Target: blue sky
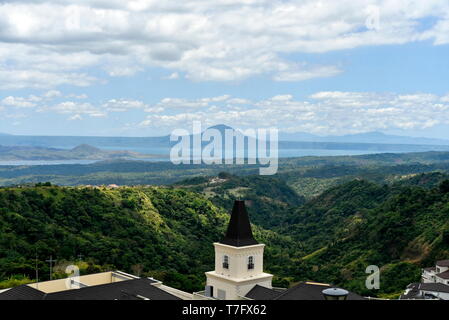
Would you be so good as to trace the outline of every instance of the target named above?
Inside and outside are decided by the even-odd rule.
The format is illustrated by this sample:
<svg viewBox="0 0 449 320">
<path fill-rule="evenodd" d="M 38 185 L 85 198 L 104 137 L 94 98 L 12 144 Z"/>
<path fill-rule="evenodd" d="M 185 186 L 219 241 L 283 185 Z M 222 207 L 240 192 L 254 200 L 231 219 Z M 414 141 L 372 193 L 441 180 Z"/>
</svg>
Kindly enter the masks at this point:
<svg viewBox="0 0 449 320">
<path fill-rule="evenodd" d="M 77 1 L 60 0 L 56 1 L 0 1 L 0 132 L 15 134 L 45 135 L 155 136 L 169 133 L 176 128 L 190 129 L 194 120 L 202 121 L 205 126 L 223 123 L 241 128 L 275 127 L 286 132 L 306 132 L 322 135 L 339 135 L 373 131 L 406 135 L 445 138 L 449 135 L 449 3 L 440 0 L 418 1 L 405 0 L 395 1 L 313 1 L 219 0 L 213 3 L 204 0 L 176 1 Z"/>
</svg>

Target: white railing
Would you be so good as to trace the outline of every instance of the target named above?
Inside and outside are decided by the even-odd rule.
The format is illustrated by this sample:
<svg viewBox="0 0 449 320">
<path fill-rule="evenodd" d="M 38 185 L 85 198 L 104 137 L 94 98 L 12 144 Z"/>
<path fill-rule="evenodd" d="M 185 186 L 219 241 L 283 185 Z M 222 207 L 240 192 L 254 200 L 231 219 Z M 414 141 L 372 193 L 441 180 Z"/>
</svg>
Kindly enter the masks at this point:
<svg viewBox="0 0 449 320">
<path fill-rule="evenodd" d="M 191 295 L 193 295 L 193 300 L 219 300 L 213 297 L 209 297 L 205 295 L 205 291 L 198 291 L 200 292 L 195 292 Z"/>
<path fill-rule="evenodd" d="M 182 299 L 183 300 L 194 300 L 194 295 L 190 293 L 185 292 L 171 287 L 162 284 L 156 287 L 166 292 L 176 296 Z"/>
</svg>

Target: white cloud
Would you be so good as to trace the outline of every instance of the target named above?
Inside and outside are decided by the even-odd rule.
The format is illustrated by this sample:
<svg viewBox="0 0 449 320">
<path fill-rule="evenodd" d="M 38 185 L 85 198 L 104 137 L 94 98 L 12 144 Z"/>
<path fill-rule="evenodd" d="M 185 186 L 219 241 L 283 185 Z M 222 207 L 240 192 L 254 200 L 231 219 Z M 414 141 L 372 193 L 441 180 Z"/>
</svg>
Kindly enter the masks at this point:
<svg viewBox="0 0 449 320">
<path fill-rule="evenodd" d="M 159 110 L 175 109 L 190 109 L 205 108 L 209 107 L 213 103 L 224 102 L 230 99 L 230 95 L 223 95 L 221 96 L 191 100 L 179 98 L 165 98 L 155 105 L 147 109 L 148 112 L 153 112 L 159 108 Z"/>
<path fill-rule="evenodd" d="M 38 95 L 30 95 L 27 97 L 8 96 L 2 99 L 0 102 L 2 105 L 15 108 L 35 108 L 41 105 L 42 103 L 51 101 L 62 96 L 62 92 L 55 90 L 51 90 Z"/>
<path fill-rule="evenodd" d="M 60 91 L 56 90 L 51 90 L 47 92 L 42 95 L 44 98 L 51 99 L 57 98 L 62 96 L 62 93 Z"/>
<path fill-rule="evenodd" d="M 313 53 L 380 45 L 399 44 L 427 40 L 437 45 L 449 43 L 449 3 L 444 0 L 429 0 L 423 1 L 409 0 L 387 1 L 380 0 L 304 1 L 291 0 L 281 1 L 255 0 L 236 1 L 232 0 L 146 1 L 90 0 L 78 1 L 60 0 L 51 2 L 43 1 L 2 1 L 0 5 L 0 89 L 46 88 L 64 85 L 87 86 L 99 80 L 85 72 L 91 69 L 103 69 L 111 76 L 129 76 L 152 67 L 171 69 L 173 78 L 182 73 L 188 79 L 196 81 L 227 81 L 238 80 L 261 74 L 267 74 L 277 81 L 299 81 L 320 77 L 331 77 L 339 74 L 342 70 L 338 66 L 326 65 L 310 67 L 289 57 L 294 53 Z M 380 22 L 378 31 L 367 28 L 366 23 L 372 7 L 379 7 Z M 434 19 L 436 24 L 426 29 L 420 23 L 426 19 Z"/>
<path fill-rule="evenodd" d="M 52 106 L 45 106 L 41 107 L 36 111 L 41 112 L 55 112 L 61 114 L 72 114 L 73 116 L 80 115 L 84 114 L 96 118 L 103 117 L 107 116 L 107 113 L 103 111 L 89 103 L 81 103 L 70 101 L 66 101 Z"/>
<path fill-rule="evenodd" d="M 449 94 L 445 96 L 440 99 L 442 103 L 443 102 L 449 102 Z"/>
<path fill-rule="evenodd" d="M 88 97 L 88 95 L 86 94 L 70 94 L 66 96 L 67 98 L 82 99 L 87 99 Z"/>
<path fill-rule="evenodd" d="M 285 71 L 281 72 L 274 76 L 273 80 L 278 81 L 292 82 L 295 81 L 302 81 L 317 78 L 326 78 L 335 76 L 341 73 L 342 70 L 334 66 L 320 66 L 314 68 L 302 70 L 296 70 L 298 71 L 293 70 Z"/>
<path fill-rule="evenodd" d="M 74 115 L 70 117 L 69 116 L 69 120 L 73 121 L 78 120 L 83 120 L 82 116 L 80 114 L 76 114 Z"/>
<path fill-rule="evenodd" d="M 215 103 L 211 108 L 173 109 L 171 113 L 160 114 L 154 113 L 147 116 L 140 126 L 171 130 L 175 128 L 190 127 L 193 120 L 200 120 L 204 125 L 227 124 L 238 124 L 242 128 L 260 128 L 277 127 L 284 131 L 297 132 L 303 131 L 318 134 L 345 134 L 390 129 L 425 129 L 441 124 L 449 124 L 449 103 L 441 103 L 441 98 L 434 95 L 422 93 L 403 95 L 391 93 L 359 92 L 319 92 L 310 96 L 308 100 L 297 100 L 291 95 L 280 95 L 235 108 L 229 102 L 236 98 L 230 98 L 220 103 Z M 170 99 L 164 99 L 159 104 L 169 106 Z M 209 98 L 197 99 L 197 101 L 212 100 Z"/>
<path fill-rule="evenodd" d="M 180 78 L 180 76 L 178 72 L 173 72 L 175 73 L 172 73 L 169 75 L 165 77 L 164 78 L 164 79 L 169 80 L 176 80 Z"/>
<path fill-rule="evenodd" d="M 276 101 L 288 101 L 293 99 L 293 96 L 291 95 L 278 95 L 273 97 L 269 100 Z"/>
<path fill-rule="evenodd" d="M 227 102 L 231 105 L 235 104 L 239 105 L 246 104 L 251 104 L 251 101 L 247 99 L 237 98 L 231 98 L 233 99 L 229 99 Z"/>
<path fill-rule="evenodd" d="M 143 109 L 147 108 L 147 105 L 140 101 L 135 100 L 119 99 L 111 99 L 102 105 L 107 111 L 112 112 L 125 112 L 131 109 Z"/>
<path fill-rule="evenodd" d="M 20 108 L 30 108 L 36 106 L 36 102 L 33 102 L 34 98 L 26 98 L 9 96 L 0 101 L 2 104 L 8 106 Z"/>
<path fill-rule="evenodd" d="M 148 113 L 161 113 L 165 111 L 165 108 L 161 107 L 148 107 L 150 108 L 146 108 L 144 111 Z"/>
<path fill-rule="evenodd" d="M 42 88 L 55 87 L 61 85 L 65 85 L 88 86 L 96 81 L 96 79 L 86 74 L 70 73 L 56 73 L 44 72 L 33 70 L 2 70 L 0 65 L 0 89 L 5 90 L 11 89 L 34 88 Z"/>
<path fill-rule="evenodd" d="M 318 134 L 344 134 L 391 129 L 422 129 L 434 127 L 438 125 L 449 125 L 449 100 L 447 96 L 441 96 L 421 92 L 405 94 L 369 92 L 324 91 L 315 93 L 304 99 L 298 99 L 289 93 L 258 100 L 253 100 L 225 95 L 192 99 L 176 98 L 165 98 L 154 104 L 132 99 L 116 98 L 99 104 L 77 100 L 59 101 L 67 96 L 59 92 L 44 92 L 39 95 L 30 95 L 25 97 L 9 96 L 0 98 L 0 110 L 5 118 L 19 118 L 28 116 L 34 112 L 52 114 L 67 115 L 69 120 L 82 120 L 86 118 L 102 118 L 117 112 L 131 112 L 142 115 L 142 120 L 138 123 L 134 123 L 134 127 L 150 127 L 161 132 L 166 132 L 176 128 L 191 126 L 192 120 L 198 120 L 209 126 L 217 124 L 237 124 L 242 128 L 258 128 L 277 127 L 284 131 L 295 132 L 303 131 Z M 129 121 L 128 117 L 117 117 L 117 121 Z"/>
</svg>

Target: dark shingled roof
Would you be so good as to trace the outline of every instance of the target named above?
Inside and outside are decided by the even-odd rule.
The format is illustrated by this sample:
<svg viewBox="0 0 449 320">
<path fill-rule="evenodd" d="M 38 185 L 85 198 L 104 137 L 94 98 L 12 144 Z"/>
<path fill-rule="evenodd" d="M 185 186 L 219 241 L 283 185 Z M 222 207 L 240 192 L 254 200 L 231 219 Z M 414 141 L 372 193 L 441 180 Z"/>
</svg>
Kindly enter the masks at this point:
<svg viewBox="0 0 449 320">
<path fill-rule="evenodd" d="M 277 291 L 273 289 L 269 289 L 258 286 L 256 286 L 245 296 L 255 300 L 324 300 L 324 295 L 323 297 L 322 291 L 329 288 L 332 288 L 332 286 L 323 284 L 319 284 L 308 282 L 303 282 L 289 289 L 282 292 Z M 366 300 L 361 296 L 350 292 L 348 296 L 347 300 Z"/>
<path fill-rule="evenodd" d="M 117 282 L 113 283 L 81 288 L 82 289 L 76 289 L 47 294 L 45 298 L 47 300 L 138 300 L 137 295 L 153 300 L 179 300 L 181 299 L 168 293 L 152 285 L 154 281 L 144 278 L 136 279 Z"/>
<path fill-rule="evenodd" d="M 255 285 L 246 295 L 246 297 L 255 300 L 272 300 L 281 294 L 283 292 L 281 292 L 258 285 Z"/>
<path fill-rule="evenodd" d="M 438 292 L 449 293 L 449 286 L 441 283 L 413 283 L 407 286 L 407 288 L 412 290 L 410 290 L 407 294 L 400 295 L 400 299 L 404 300 L 409 299 L 429 299 L 429 293 L 434 292 Z M 438 297 L 434 296 L 434 298 L 438 299 Z"/>
<path fill-rule="evenodd" d="M 250 222 L 246 210 L 244 201 L 235 201 L 227 231 L 225 237 L 220 242 L 220 243 L 238 247 L 258 244 L 258 242 L 254 239 L 251 228 Z"/>
<path fill-rule="evenodd" d="M 436 276 L 441 278 L 444 279 L 449 279 L 449 270 L 438 274 L 436 274 Z"/>
<path fill-rule="evenodd" d="M 4 292 L 0 293 L 0 300 L 42 300 L 45 294 L 43 292 L 33 288 L 27 285 L 20 285 L 22 286 L 15 287 L 8 290 Z"/>
<path fill-rule="evenodd" d="M 0 294 L 0 300 L 141 300 L 138 296 L 147 298 L 151 300 L 181 300 L 181 299 L 162 290 L 152 285 L 155 281 L 145 278 L 141 278 L 100 285 L 92 286 L 81 288 L 46 294 L 40 291 L 27 286 L 22 286 L 14 288 Z"/>
<path fill-rule="evenodd" d="M 420 294 L 419 290 L 418 290 L 420 283 L 412 283 L 407 286 L 407 289 L 410 289 L 407 294 L 402 294 L 399 298 L 400 300 L 415 299 L 423 299 L 425 298 L 421 295 Z"/>
<path fill-rule="evenodd" d="M 447 285 L 440 283 L 420 283 L 418 289 L 420 290 L 429 291 L 440 292 L 449 293 L 449 285 Z"/>
<path fill-rule="evenodd" d="M 449 267 L 449 259 L 447 260 L 443 260 L 437 261 L 436 265 L 442 267 Z"/>
<path fill-rule="evenodd" d="M 333 287 L 329 285 L 318 284 L 307 282 L 303 282 L 289 289 L 285 292 L 276 298 L 274 300 L 324 300 L 323 296 L 322 291 L 329 288 Z M 354 293 L 350 292 L 346 300 L 364 300 L 364 298 Z"/>
</svg>

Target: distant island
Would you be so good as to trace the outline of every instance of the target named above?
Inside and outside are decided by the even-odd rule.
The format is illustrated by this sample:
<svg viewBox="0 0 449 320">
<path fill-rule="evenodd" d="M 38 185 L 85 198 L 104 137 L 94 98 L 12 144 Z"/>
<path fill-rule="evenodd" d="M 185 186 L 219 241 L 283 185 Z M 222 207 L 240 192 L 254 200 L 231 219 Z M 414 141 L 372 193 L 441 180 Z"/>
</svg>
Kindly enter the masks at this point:
<svg viewBox="0 0 449 320">
<path fill-rule="evenodd" d="M 143 154 L 141 153 L 123 150 L 105 150 L 85 144 L 83 144 L 71 149 L 63 149 L 28 146 L 0 146 L 0 161 L 14 161 L 25 160 L 34 161 L 43 160 L 47 161 L 60 160 L 103 160 L 126 159 L 148 159 L 157 157 L 160 158 L 160 155 Z"/>
<path fill-rule="evenodd" d="M 14 135 L 3 133 L 0 136 L 0 165 L 46 165 L 61 162 L 60 164 L 86 164 L 90 162 L 117 160 L 156 160 L 169 161 L 171 148 L 178 142 L 171 140 L 169 135 L 154 137 L 105 137 L 83 136 L 36 136 Z M 449 152 L 449 140 L 387 135 L 383 133 L 378 132 L 341 136 L 318 136 L 304 133 L 288 134 L 280 132 L 278 150 L 280 158 L 308 156 L 332 156 L 383 153 L 445 152 Z M 218 130 L 224 138 L 226 130 L 235 130 L 234 134 L 240 134 L 238 130 L 226 125 L 221 124 L 207 128 Z M 209 142 L 203 141 L 202 146 L 206 146 Z M 192 134 L 189 139 L 194 139 Z"/>
</svg>

